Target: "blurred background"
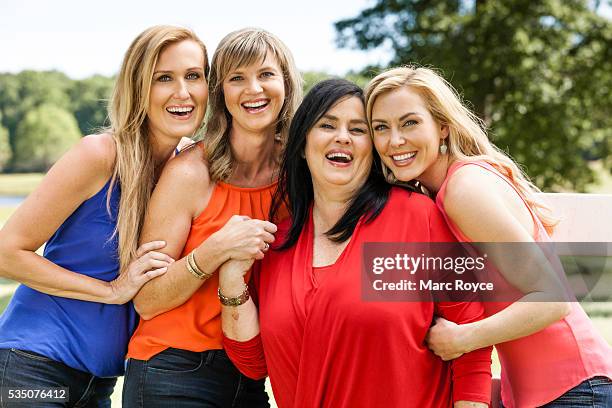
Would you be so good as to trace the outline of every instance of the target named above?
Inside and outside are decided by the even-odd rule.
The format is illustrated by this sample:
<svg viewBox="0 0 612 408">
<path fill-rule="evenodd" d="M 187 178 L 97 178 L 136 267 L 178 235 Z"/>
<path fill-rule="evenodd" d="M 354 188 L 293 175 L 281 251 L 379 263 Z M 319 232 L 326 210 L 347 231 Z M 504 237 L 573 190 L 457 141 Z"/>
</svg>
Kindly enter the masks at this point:
<svg viewBox="0 0 612 408">
<path fill-rule="evenodd" d="M 247 26 L 258 26 L 275 33 L 289 46 L 304 77 L 304 89 L 329 76 L 343 76 L 363 86 L 382 69 L 396 65 L 414 63 L 436 68 L 457 88 L 476 113 L 485 120 L 494 143 L 511 155 L 543 191 L 612 193 L 612 0 L 355 0 L 292 2 L 277 0 L 262 2 L 218 2 L 120 1 L 90 2 L 37 0 L 0 3 L 0 209 L 0 227 L 39 182 L 48 168 L 81 137 L 106 126 L 106 104 L 125 49 L 137 34 L 153 24 L 177 24 L 192 28 L 208 46 L 210 56 L 225 33 Z M 585 305 L 591 316 L 608 341 L 612 343 L 612 307 Z M 0 279 L 0 312 L 4 309 L 17 285 Z"/>
</svg>

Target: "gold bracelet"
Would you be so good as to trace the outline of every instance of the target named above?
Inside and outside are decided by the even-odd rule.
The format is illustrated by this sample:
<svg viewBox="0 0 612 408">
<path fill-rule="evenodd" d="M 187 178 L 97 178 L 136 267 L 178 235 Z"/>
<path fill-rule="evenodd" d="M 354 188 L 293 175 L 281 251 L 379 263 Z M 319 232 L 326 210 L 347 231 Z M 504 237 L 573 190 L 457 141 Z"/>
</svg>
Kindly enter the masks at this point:
<svg viewBox="0 0 612 408">
<path fill-rule="evenodd" d="M 243 292 L 239 296 L 235 297 L 227 297 L 222 294 L 220 288 L 218 290 L 218 296 L 220 301 L 222 305 L 226 306 L 233 307 L 239 306 L 247 302 L 250 297 L 247 284 L 246 283 Z"/>
<path fill-rule="evenodd" d="M 195 256 L 194 251 L 192 251 L 188 254 L 187 259 L 187 263 L 186 265 L 189 272 L 199 279 L 204 280 L 206 280 L 212 276 L 212 274 L 208 274 L 202 271 L 198 266 L 195 260 Z"/>
</svg>

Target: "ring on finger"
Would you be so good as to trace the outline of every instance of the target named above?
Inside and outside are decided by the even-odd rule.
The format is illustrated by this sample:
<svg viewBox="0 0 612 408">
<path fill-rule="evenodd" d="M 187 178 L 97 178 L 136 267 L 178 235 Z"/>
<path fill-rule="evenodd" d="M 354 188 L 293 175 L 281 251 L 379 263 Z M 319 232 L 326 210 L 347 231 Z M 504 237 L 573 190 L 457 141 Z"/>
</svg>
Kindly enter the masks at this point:
<svg viewBox="0 0 612 408">
<path fill-rule="evenodd" d="M 263 251 L 267 251 L 269 249 L 269 245 L 266 241 L 264 244 L 264 248 Z"/>
</svg>

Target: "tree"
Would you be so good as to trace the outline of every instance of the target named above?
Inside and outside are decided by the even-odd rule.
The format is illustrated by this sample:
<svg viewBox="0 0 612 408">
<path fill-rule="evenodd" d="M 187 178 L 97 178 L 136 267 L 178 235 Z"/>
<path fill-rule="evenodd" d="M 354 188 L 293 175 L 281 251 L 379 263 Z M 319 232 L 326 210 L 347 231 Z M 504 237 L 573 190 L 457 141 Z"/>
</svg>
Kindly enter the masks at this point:
<svg viewBox="0 0 612 408">
<path fill-rule="evenodd" d="M 80 139 L 81 135 L 76 120 L 72 114 L 66 110 L 53 105 L 42 105 L 28 112 L 18 127 L 15 136 L 15 146 L 12 164 L 12 169 L 18 171 L 45 171 L 67 150 Z"/>
<path fill-rule="evenodd" d="M 114 79 L 98 75 L 96 75 L 82 80 L 74 81 L 68 93 L 72 104 L 72 108 L 82 134 L 88 134 L 97 132 L 105 123 L 107 116 L 107 103 L 111 95 Z"/>
<path fill-rule="evenodd" d="M 438 67 L 447 79 L 459 90 L 490 127 L 493 141 L 517 160 L 540 187 L 582 189 L 595 178 L 586 159 L 599 158 L 611 165 L 612 137 L 612 99 L 612 23 L 595 12 L 600 3 L 587 0 L 473 0 L 378 0 L 374 5 L 360 12 L 358 16 L 336 22 L 339 46 L 367 49 L 385 46 L 390 48 L 393 55 L 390 66 L 411 63 Z"/>
<path fill-rule="evenodd" d="M 12 156 L 12 151 L 9 142 L 9 133 L 7 129 L 0 124 L 0 171 L 4 170 L 4 169 L 9 162 Z"/>
</svg>

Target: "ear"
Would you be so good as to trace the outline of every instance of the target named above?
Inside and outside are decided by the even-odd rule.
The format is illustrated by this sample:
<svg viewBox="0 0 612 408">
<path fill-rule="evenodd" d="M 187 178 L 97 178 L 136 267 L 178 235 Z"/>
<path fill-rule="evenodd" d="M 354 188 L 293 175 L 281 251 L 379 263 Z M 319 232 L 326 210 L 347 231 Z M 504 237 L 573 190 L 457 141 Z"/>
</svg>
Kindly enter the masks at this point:
<svg viewBox="0 0 612 408">
<path fill-rule="evenodd" d="M 446 124 L 441 124 L 440 126 L 441 136 L 442 134 L 442 139 L 446 139 L 449 135 L 449 126 Z"/>
</svg>

